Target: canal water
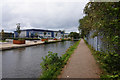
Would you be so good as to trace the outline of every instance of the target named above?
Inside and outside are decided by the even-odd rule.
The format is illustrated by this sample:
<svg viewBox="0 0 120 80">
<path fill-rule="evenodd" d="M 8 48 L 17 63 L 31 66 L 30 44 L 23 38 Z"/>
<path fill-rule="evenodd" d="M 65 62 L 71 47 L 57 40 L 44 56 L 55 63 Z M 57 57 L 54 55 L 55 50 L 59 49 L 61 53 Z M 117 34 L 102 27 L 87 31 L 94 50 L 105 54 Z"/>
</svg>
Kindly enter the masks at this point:
<svg viewBox="0 0 120 80">
<path fill-rule="evenodd" d="M 22 48 L 15 49 L 11 50 L 3 51 L 2 54 L 2 77 L 5 78 L 39 78 L 40 75 L 42 70 L 41 69 L 40 64 L 42 60 L 42 57 L 46 56 L 48 53 L 48 51 L 51 51 L 55 53 L 58 53 L 59 57 L 60 56 L 65 53 L 65 52 L 69 47 L 75 43 L 75 41 L 66 41 L 62 42 L 58 42 L 56 43 L 45 44 L 34 46 Z"/>
</svg>

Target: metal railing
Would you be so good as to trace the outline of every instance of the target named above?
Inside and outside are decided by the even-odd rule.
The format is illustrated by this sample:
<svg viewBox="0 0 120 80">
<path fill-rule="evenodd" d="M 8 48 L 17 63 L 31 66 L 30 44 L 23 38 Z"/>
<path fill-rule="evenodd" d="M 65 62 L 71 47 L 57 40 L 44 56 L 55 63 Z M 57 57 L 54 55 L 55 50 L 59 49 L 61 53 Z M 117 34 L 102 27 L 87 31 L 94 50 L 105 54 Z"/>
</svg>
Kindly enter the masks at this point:
<svg viewBox="0 0 120 80">
<path fill-rule="evenodd" d="M 90 31 L 90 33 L 84 38 L 88 43 L 90 45 L 97 51 L 106 51 L 107 49 L 107 44 L 105 43 L 101 40 L 102 38 L 103 37 L 99 35 L 94 37 L 95 38 L 90 37 L 94 34 L 94 31 Z"/>
</svg>

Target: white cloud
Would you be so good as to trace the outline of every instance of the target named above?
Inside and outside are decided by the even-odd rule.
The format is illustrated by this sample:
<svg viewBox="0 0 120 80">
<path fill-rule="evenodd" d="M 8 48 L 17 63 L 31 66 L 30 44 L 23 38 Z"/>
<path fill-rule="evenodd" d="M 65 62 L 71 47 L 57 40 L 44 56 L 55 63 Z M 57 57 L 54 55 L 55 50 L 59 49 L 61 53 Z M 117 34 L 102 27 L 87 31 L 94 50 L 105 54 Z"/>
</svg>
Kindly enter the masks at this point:
<svg viewBox="0 0 120 80">
<path fill-rule="evenodd" d="M 2 13 L 3 17 L 2 19 L 3 23 L 2 21 L 3 30 L 4 29 L 8 31 L 14 31 L 16 27 L 16 23 L 20 22 L 21 23 L 21 27 L 22 29 L 33 28 L 50 29 L 57 30 L 61 29 L 65 29 L 65 31 L 69 32 L 73 30 L 73 31 L 77 31 L 78 20 L 83 17 L 83 13 L 82 12 L 85 5 L 88 1 L 84 0 L 83 1 L 77 0 L 4 0 L 3 2 Z"/>
</svg>

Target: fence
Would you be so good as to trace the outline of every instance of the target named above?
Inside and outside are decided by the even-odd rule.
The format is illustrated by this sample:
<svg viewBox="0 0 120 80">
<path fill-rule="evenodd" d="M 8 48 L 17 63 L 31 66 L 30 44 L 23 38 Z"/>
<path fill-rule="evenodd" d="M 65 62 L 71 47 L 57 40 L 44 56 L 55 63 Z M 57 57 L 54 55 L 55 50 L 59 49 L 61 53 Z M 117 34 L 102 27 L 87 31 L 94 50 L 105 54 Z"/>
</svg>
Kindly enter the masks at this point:
<svg viewBox="0 0 120 80">
<path fill-rule="evenodd" d="M 88 43 L 90 45 L 97 51 L 105 51 L 110 50 L 106 47 L 108 46 L 107 43 L 106 43 L 102 41 L 102 36 L 99 35 L 93 38 L 91 37 L 94 33 L 94 31 L 91 31 L 85 38 L 85 39 Z"/>
</svg>

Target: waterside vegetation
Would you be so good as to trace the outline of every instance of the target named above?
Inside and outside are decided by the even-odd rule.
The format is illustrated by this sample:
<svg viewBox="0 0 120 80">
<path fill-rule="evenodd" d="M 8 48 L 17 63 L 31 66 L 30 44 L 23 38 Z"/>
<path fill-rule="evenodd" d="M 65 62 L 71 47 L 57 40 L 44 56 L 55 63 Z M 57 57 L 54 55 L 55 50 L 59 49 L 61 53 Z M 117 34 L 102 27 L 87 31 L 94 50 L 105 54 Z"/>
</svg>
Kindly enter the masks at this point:
<svg viewBox="0 0 120 80">
<path fill-rule="evenodd" d="M 66 53 L 59 57 L 57 53 L 49 52 L 48 51 L 49 54 L 43 58 L 42 57 L 43 61 L 41 64 L 40 64 L 42 68 L 42 72 L 43 70 L 41 77 L 40 75 L 40 80 L 44 80 L 47 79 L 52 80 L 56 78 L 57 78 L 57 76 L 61 73 L 62 69 L 63 67 L 64 69 L 64 67 L 67 63 L 67 62 L 71 55 L 77 47 L 80 41 L 81 40 L 77 41 L 74 45 L 70 46 L 68 50 L 67 49 Z"/>
</svg>

